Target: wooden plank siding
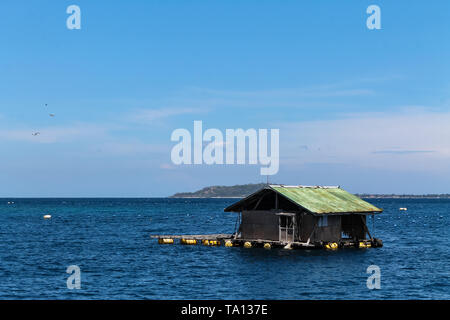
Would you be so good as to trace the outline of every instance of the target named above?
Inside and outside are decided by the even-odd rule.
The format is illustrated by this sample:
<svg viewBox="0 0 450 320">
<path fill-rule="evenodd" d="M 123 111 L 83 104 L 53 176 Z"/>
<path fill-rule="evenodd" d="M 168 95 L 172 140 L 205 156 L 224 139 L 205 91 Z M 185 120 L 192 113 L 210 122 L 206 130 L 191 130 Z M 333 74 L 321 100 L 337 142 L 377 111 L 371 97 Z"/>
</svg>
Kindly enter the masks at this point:
<svg viewBox="0 0 450 320">
<path fill-rule="evenodd" d="M 337 242 L 341 239 L 341 216 L 327 216 L 327 226 L 320 226 L 318 225 L 313 235 L 312 240 L 313 241 Z M 317 223 L 321 217 L 314 217 Z"/>
<path fill-rule="evenodd" d="M 247 239 L 261 239 L 279 241 L 279 218 L 274 211 L 261 211 L 257 210 L 255 211 L 242 211 L 242 220 L 240 232 L 241 232 L 241 237 Z"/>
</svg>

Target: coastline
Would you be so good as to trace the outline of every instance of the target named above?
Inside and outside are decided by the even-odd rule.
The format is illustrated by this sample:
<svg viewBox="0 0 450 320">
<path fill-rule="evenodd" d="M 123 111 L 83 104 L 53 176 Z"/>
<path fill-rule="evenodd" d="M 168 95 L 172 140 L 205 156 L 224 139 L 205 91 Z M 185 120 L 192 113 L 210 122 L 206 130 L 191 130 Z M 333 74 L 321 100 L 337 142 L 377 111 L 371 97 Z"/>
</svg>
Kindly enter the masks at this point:
<svg viewBox="0 0 450 320">
<path fill-rule="evenodd" d="M 442 195 L 444 196 L 436 195 L 437 196 L 431 195 L 402 195 L 360 195 L 356 194 L 358 197 L 366 199 L 450 199 L 450 195 Z M 166 198 L 185 199 L 237 199 L 246 197 L 247 195 L 243 196 L 210 196 L 212 197 L 204 196 L 205 197 L 199 196 L 170 196 Z"/>
</svg>

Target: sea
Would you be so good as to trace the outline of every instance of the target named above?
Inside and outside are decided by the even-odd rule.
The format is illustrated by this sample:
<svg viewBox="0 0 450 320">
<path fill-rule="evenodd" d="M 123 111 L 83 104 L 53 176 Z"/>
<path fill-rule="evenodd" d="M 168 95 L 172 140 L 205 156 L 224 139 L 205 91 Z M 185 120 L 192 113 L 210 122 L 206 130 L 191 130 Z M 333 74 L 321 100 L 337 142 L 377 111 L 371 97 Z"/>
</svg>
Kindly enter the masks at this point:
<svg viewBox="0 0 450 320">
<path fill-rule="evenodd" d="M 385 211 L 367 222 L 372 235 L 383 240 L 383 248 L 326 250 L 293 250 L 256 248 L 189 246 L 177 244 L 161 245 L 149 236 L 156 234 L 188 234 L 233 233 L 236 223 L 236 213 L 223 213 L 224 208 L 238 199 L 192 199 L 151 198 L 147 199 L 0 199 L 0 299 L 220 299 L 332 299 L 450 299 L 450 199 L 369 199 L 370 202 Z M 375 268 L 379 286 L 374 288 L 373 276 Z M 408 211 L 399 211 L 400 207 L 406 207 Z M 48 213 L 52 219 L 43 219 Z"/>
</svg>

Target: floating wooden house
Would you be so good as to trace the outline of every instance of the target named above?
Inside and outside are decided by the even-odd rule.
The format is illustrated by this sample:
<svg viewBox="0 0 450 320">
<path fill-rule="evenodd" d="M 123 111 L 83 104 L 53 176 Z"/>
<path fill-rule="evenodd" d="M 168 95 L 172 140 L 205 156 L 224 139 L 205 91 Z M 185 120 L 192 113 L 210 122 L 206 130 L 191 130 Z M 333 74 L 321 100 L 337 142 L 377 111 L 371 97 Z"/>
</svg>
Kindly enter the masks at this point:
<svg viewBox="0 0 450 320">
<path fill-rule="evenodd" d="M 239 227 L 234 237 L 237 240 L 255 242 L 253 241 L 273 242 L 277 244 L 299 246 L 321 246 L 332 243 L 338 246 L 382 246 L 381 240 L 373 238 L 367 225 L 367 217 L 380 213 L 382 210 L 338 187 L 322 186 L 300 186 L 269 185 L 224 209 L 225 212 L 235 212 L 239 214 Z"/>
<path fill-rule="evenodd" d="M 304 248 L 320 248 L 335 249 L 345 247 L 355 247 L 362 248 L 382 246 L 382 241 L 372 237 L 367 224 L 368 217 L 382 212 L 382 210 L 339 187 L 325 186 L 302 186 L 268 185 L 224 209 L 225 212 L 234 212 L 238 214 L 235 233 L 231 234 L 201 235 L 178 235 L 174 236 L 158 235 L 151 236 L 159 239 L 159 243 L 164 244 L 174 243 L 174 239 L 180 239 L 180 244 L 190 244 L 219 245 L 223 243 L 227 246 L 262 247 L 266 248 L 283 247 L 287 249 Z"/>
</svg>

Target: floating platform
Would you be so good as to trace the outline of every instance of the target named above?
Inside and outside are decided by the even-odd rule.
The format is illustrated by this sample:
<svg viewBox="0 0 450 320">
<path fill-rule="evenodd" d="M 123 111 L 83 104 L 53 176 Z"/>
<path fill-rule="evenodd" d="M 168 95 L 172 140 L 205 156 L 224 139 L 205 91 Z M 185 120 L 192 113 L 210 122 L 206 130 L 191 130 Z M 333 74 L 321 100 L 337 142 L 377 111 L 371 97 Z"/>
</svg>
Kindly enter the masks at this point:
<svg viewBox="0 0 450 320">
<path fill-rule="evenodd" d="M 204 235 L 152 235 L 149 237 L 157 239 L 159 244 L 174 244 L 178 242 L 183 245 L 194 245 L 217 246 L 223 245 L 227 247 L 244 247 L 246 248 L 259 247 L 268 249 L 273 248 L 296 249 L 322 249 L 335 250 L 341 248 L 361 248 L 382 247 L 383 245 L 381 240 L 373 238 L 374 239 L 361 240 L 357 241 L 345 239 L 338 242 L 319 242 L 315 243 L 299 242 L 288 242 L 268 240 L 258 239 L 249 239 L 235 238 L 233 234 L 208 234 Z"/>
<path fill-rule="evenodd" d="M 229 239 L 233 238 L 234 234 L 209 234 L 205 235 L 152 235 L 149 237 L 158 239 L 162 238 L 179 239 L 183 239 L 204 240 L 220 240 Z"/>
</svg>

